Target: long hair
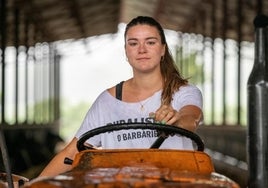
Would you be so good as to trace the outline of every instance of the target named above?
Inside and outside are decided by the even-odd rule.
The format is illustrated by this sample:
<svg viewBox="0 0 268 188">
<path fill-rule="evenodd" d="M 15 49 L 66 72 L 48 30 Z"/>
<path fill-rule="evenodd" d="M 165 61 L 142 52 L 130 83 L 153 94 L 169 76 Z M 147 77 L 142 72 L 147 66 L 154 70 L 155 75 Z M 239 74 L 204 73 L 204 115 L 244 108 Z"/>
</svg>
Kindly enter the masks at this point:
<svg viewBox="0 0 268 188">
<path fill-rule="evenodd" d="M 164 32 L 162 27 L 156 20 L 151 17 L 143 16 L 138 16 L 130 21 L 127 25 L 125 31 L 124 37 L 126 38 L 126 35 L 129 29 L 134 26 L 139 25 L 147 25 L 155 27 L 158 31 L 161 38 L 161 43 L 165 45 L 165 52 L 164 56 L 162 56 L 160 64 L 161 74 L 163 78 L 163 89 L 161 99 L 162 104 L 170 105 L 171 103 L 173 94 L 179 89 L 179 87 L 188 83 L 187 79 L 184 79 L 181 75 L 179 71 L 169 50 L 166 40 Z"/>
</svg>

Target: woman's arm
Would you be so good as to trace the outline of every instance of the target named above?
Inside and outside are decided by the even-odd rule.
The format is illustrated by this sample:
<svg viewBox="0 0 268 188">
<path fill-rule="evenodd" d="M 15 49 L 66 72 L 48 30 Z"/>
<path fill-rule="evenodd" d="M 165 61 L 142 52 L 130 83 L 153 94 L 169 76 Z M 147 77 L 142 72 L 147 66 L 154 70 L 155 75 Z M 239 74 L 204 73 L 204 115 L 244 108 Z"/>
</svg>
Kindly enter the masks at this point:
<svg viewBox="0 0 268 188">
<path fill-rule="evenodd" d="M 196 130 L 197 126 L 200 122 L 202 120 L 203 116 L 202 110 L 198 107 L 194 105 L 187 105 L 183 107 L 178 111 L 174 110 L 171 106 L 163 105 L 155 112 L 155 120 L 161 123 L 166 124 L 173 125 L 189 130 L 193 132 Z"/>
<path fill-rule="evenodd" d="M 76 149 L 77 138 L 73 138 L 71 142 L 61 151 L 57 154 L 43 170 L 40 174 L 39 177 L 50 176 L 54 176 L 68 171 L 71 170 L 72 167 L 73 166 L 64 164 L 64 161 L 65 157 L 72 159 L 74 158 L 75 154 L 79 153 L 78 152 L 77 147 Z"/>
<path fill-rule="evenodd" d="M 196 129 L 201 121 L 202 121 L 203 117 L 203 115 L 202 111 L 199 107 L 192 105 L 187 105 L 180 109 L 177 113 L 177 121 L 173 124 L 180 127 L 191 131 L 194 132 L 196 131 Z"/>
</svg>

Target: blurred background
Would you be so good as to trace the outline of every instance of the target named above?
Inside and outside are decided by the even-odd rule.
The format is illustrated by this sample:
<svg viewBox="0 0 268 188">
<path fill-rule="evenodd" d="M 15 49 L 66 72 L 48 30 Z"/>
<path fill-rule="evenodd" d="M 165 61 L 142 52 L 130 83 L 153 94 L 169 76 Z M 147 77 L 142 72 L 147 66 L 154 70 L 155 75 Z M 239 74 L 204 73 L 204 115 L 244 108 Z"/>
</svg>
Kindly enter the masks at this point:
<svg viewBox="0 0 268 188">
<path fill-rule="evenodd" d="M 268 0 L 168 0 L 57 0 L 0 0 L 1 42 L 0 52 L 1 56 L 0 79 L 1 110 L 0 119 L 1 127 L 4 131 L 13 172 L 33 179 L 55 154 L 62 147 L 72 138 L 80 125 L 87 111 L 96 98 L 103 90 L 131 77 L 132 73 L 124 52 L 124 40 L 123 35 L 126 23 L 136 16 L 141 15 L 151 16 L 158 20 L 164 28 L 170 50 L 183 76 L 189 78 L 189 81 L 201 89 L 204 100 L 204 124 L 199 127 L 198 133 L 205 142 L 206 151 L 213 159 L 217 172 L 224 174 L 236 181 L 244 188 L 248 179 L 247 164 L 246 132 L 247 128 L 247 81 L 254 62 L 254 30 L 253 21 L 256 15 L 268 12 Z M 2 163 L 0 171 L 5 171 Z"/>
</svg>

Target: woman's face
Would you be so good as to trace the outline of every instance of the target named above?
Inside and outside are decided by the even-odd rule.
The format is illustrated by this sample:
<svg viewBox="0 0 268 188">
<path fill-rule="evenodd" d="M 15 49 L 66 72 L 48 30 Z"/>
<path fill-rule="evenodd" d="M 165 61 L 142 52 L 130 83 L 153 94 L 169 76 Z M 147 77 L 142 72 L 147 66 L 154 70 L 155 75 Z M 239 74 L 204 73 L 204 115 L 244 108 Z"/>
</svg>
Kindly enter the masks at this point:
<svg viewBox="0 0 268 188">
<path fill-rule="evenodd" d="M 157 29 L 155 27 L 147 25 L 138 25 L 130 27 L 126 34 L 125 41 L 125 47 L 126 55 L 131 66 L 133 67 L 134 71 L 149 72 L 155 70 L 157 67 L 160 71 L 160 65 L 161 57 L 164 56 L 165 50 L 165 45 L 161 43 L 161 38 L 159 34 Z"/>
</svg>

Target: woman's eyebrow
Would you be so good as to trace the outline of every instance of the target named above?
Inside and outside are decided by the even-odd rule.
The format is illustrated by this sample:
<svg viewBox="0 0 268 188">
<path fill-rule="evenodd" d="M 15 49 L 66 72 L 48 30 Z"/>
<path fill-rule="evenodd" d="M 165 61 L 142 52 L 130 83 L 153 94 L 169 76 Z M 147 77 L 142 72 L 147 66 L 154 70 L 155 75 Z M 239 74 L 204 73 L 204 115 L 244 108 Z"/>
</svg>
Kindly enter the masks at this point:
<svg viewBox="0 0 268 188">
<path fill-rule="evenodd" d="M 152 40 L 150 39 L 158 40 L 158 38 L 156 37 L 148 37 L 144 39 L 147 40 Z M 127 41 L 135 40 L 136 41 L 139 39 L 135 38 L 129 38 Z"/>
<path fill-rule="evenodd" d="M 139 39 L 135 38 L 129 38 L 127 41 L 135 40 L 136 41 Z"/>
<path fill-rule="evenodd" d="M 158 38 L 156 37 L 149 37 L 145 39 L 148 40 L 153 39 L 158 40 Z"/>
</svg>

